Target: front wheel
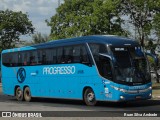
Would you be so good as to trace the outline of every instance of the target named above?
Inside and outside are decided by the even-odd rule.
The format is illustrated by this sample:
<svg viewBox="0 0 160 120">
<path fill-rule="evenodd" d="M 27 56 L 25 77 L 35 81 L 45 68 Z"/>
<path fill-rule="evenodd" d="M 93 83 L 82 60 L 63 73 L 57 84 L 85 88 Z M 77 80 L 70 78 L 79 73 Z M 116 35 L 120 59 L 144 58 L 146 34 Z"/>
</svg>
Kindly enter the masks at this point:
<svg viewBox="0 0 160 120">
<path fill-rule="evenodd" d="M 31 93 L 29 87 L 26 87 L 24 90 L 24 97 L 25 101 L 30 102 L 31 100 Z"/>
<path fill-rule="evenodd" d="M 19 101 L 23 101 L 24 97 L 23 96 L 23 91 L 19 88 L 21 87 L 17 87 L 15 93 L 16 99 Z"/>
<path fill-rule="evenodd" d="M 86 104 L 86 105 L 91 106 L 92 106 L 96 105 L 96 101 L 97 103 L 95 96 L 95 95 L 92 89 L 91 88 L 87 88 L 84 93 L 83 97 L 84 101 Z"/>
</svg>

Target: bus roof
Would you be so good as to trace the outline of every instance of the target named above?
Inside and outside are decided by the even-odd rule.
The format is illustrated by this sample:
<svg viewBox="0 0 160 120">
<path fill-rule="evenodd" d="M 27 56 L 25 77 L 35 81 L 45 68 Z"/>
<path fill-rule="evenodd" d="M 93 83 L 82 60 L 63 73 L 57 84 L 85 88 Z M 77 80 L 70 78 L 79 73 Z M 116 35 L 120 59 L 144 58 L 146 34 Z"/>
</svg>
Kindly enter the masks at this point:
<svg viewBox="0 0 160 120">
<path fill-rule="evenodd" d="M 118 46 L 131 45 L 135 46 L 139 45 L 137 41 L 127 38 L 117 36 L 105 35 L 94 35 L 90 36 L 86 36 L 74 38 L 64 39 L 59 40 L 55 40 L 45 43 L 34 45 L 31 47 L 40 48 L 44 48 L 54 46 L 60 46 L 74 44 L 87 43 L 102 43 L 109 44 L 114 46 Z"/>
<path fill-rule="evenodd" d="M 139 45 L 138 42 L 132 39 L 127 38 L 118 36 L 108 35 L 94 35 L 90 36 L 85 36 L 73 38 L 63 39 L 57 40 L 53 40 L 46 43 L 43 43 L 35 45 L 29 46 L 18 48 L 16 48 L 8 50 L 4 50 L 3 53 L 8 52 L 18 51 L 25 50 L 36 49 L 40 49 L 59 46 L 69 45 L 85 43 L 103 43 L 108 44 L 114 46 L 126 46 L 128 45 L 133 46 L 137 46 Z"/>
</svg>

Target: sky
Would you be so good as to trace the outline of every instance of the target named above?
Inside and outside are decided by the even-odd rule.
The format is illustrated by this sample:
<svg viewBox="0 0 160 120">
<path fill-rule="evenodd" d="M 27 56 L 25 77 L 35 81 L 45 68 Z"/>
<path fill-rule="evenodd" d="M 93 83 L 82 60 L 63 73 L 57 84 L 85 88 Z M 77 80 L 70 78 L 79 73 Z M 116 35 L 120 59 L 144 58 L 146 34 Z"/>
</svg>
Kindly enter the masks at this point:
<svg viewBox="0 0 160 120">
<path fill-rule="evenodd" d="M 8 9 L 16 12 L 18 11 L 22 11 L 23 13 L 27 13 L 29 16 L 29 20 L 31 20 L 33 25 L 35 28 L 35 32 L 40 32 L 40 33 L 49 35 L 50 33 L 50 27 L 48 26 L 47 25 L 45 21 L 46 19 L 50 20 L 51 17 L 56 14 L 56 9 L 58 6 L 58 0 L 0 0 L 0 10 L 4 10 Z M 31 37 L 27 36 L 23 36 L 22 39 L 31 39 Z M 64 0 L 59 1 L 62 3 L 63 1 Z"/>
</svg>

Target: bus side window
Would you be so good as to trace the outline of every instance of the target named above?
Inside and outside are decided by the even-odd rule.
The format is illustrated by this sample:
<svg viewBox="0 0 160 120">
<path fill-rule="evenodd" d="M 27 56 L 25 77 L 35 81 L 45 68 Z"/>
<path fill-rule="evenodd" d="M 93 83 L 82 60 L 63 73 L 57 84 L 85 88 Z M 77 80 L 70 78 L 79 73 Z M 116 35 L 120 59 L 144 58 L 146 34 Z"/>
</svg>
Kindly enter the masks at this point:
<svg viewBox="0 0 160 120">
<path fill-rule="evenodd" d="M 4 53 L 6 54 L 2 54 L 2 61 L 3 65 L 4 65 L 8 67 L 14 67 L 18 65 L 18 53 Z"/>
<path fill-rule="evenodd" d="M 86 48 L 84 47 L 86 46 L 81 46 L 80 53 L 81 63 L 85 63 L 83 64 L 88 63 L 89 63 L 89 59 Z"/>
<path fill-rule="evenodd" d="M 13 55 L 9 54 L 11 55 L 7 54 L 6 55 L 6 60 L 5 58 L 6 66 L 10 66 L 10 67 L 14 66 L 13 63 Z M 7 61 L 7 62 L 6 63 L 6 61 Z"/>
<path fill-rule="evenodd" d="M 24 55 L 23 58 L 24 56 L 23 61 L 23 65 L 26 66 L 28 65 L 27 54 L 27 53 L 22 54 Z"/>
<path fill-rule="evenodd" d="M 37 65 L 37 60 L 38 62 L 37 57 L 38 59 L 37 55 L 37 52 L 35 51 L 31 52 L 30 53 L 30 65 Z"/>
<path fill-rule="evenodd" d="M 78 46 L 74 46 L 73 49 L 73 63 L 80 63 L 80 46 L 76 45 Z"/>
<path fill-rule="evenodd" d="M 43 50 L 42 53 L 42 64 L 46 64 L 46 51 Z"/>
<path fill-rule="evenodd" d="M 52 49 L 46 49 L 46 64 L 51 64 L 52 62 Z"/>
<path fill-rule="evenodd" d="M 35 65 L 35 56 L 31 56 L 30 59 L 30 65 Z"/>
<path fill-rule="evenodd" d="M 47 49 L 46 52 L 46 58 L 44 55 L 44 57 L 46 60 L 46 64 L 55 64 L 56 62 L 56 49 L 54 48 L 50 48 L 52 49 Z"/>
<path fill-rule="evenodd" d="M 5 60 L 9 62 L 5 62 L 8 64 L 5 65 L 12 67 L 13 65 L 13 57 L 12 56 L 14 55 L 12 55 L 6 56 L 9 58 Z"/>
<path fill-rule="evenodd" d="M 38 63 L 36 64 L 40 64 L 38 65 L 42 64 L 41 54 L 42 54 L 41 50 L 38 50 L 37 53 Z"/>
<path fill-rule="evenodd" d="M 67 47 L 64 47 L 64 62 L 67 63 L 72 63 L 73 59 L 73 50 L 71 46 Z"/>
<path fill-rule="evenodd" d="M 16 52 L 17 53 L 12 53 L 13 58 L 12 62 L 11 60 L 12 66 L 16 67 L 14 66 L 18 66 L 18 53 Z"/>
<path fill-rule="evenodd" d="M 22 66 L 23 65 L 22 60 L 22 56 L 23 58 L 22 53 L 18 53 L 18 66 Z"/>
<path fill-rule="evenodd" d="M 10 63 L 9 62 L 10 57 L 9 59 L 9 53 L 5 53 L 3 54 L 2 55 L 2 62 L 4 66 L 9 66 Z"/>
<path fill-rule="evenodd" d="M 64 63 L 63 53 L 63 49 L 64 48 L 61 47 L 57 48 L 57 63 L 59 64 Z"/>
<path fill-rule="evenodd" d="M 52 64 L 56 64 L 57 62 L 57 56 L 56 49 L 54 47 L 52 50 L 52 57 L 53 55 L 52 60 Z"/>
</svg>

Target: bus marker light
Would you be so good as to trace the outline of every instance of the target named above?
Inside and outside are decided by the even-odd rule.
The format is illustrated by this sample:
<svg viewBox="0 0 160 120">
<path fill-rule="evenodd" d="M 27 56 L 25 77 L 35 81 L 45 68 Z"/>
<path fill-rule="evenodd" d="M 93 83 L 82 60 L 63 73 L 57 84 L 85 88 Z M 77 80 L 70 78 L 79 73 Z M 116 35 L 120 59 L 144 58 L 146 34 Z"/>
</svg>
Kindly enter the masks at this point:
<svg viewBox="0 0 160 120">
<path fill-rule="evenodd" d="M 120 99 L 124 100 L 126 98 L 124 96 L 120 96 Z"/>
</svg>

